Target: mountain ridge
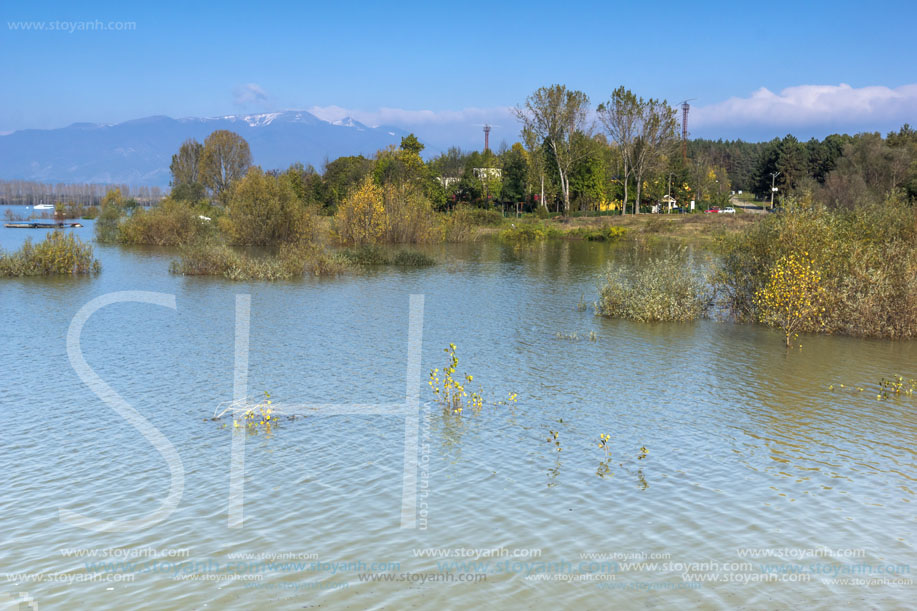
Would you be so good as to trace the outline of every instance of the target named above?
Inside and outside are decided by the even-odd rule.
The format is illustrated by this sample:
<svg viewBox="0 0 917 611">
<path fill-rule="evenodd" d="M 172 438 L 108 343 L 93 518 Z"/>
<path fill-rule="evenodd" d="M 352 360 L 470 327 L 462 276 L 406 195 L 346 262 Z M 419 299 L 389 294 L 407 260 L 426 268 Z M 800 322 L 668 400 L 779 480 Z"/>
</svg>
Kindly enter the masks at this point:
<svg viewBox="0 0 917 611">
<path fill-rule="evenodd" d="M 398 128 L 386 126 L 369 127 L 350 117 L 332 122 L 323 120 L 306 110 L 286 110 L 272 113 L 248 113 L 215 117 L 190 117 L 174 118 L 163 115 L 153 115 L 112 124 L 78 122 L 61 128 L 19 130 L 0 136 L 0 179 L 74 183 L 122 183 L 165 187 L 169 184 L 171 158 L 185 139 L 194 138 L 201 142 L 214 130 L 227 129 L 237 133 L 249 142 L 254 163 L 266 169 L 283 169 L 296 162 L 319 167 L 326 161 L 345 155 L 370 155 L 391 144 L 397 145 L 407 132 Z"/>
</svg>

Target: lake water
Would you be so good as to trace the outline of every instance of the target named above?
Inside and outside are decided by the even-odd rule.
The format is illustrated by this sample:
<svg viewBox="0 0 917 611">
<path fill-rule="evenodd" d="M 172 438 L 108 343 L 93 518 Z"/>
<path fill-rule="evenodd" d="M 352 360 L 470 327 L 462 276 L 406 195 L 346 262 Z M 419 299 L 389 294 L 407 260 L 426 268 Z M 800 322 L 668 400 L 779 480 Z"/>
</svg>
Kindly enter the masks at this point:
<svg viewBox="0 0 917 611">
<path fill-rule="evenodd" d="M 830 337 L 802 337 L 802 349 L 785 350 L 781 335 L 767 328 L 712 321 L 684 324 L 641 324 L 603 319 L 575 306 L 596 299 L 598 280 L 606 263 L 628 259 L 634 244 L 555 242 L 517 249 L 493 241 L 434 248 L 441 264 L 424 269 L 383 268 L 358 276 L 276 283 L 244 283 L 169 275 L 170 251 L 95 246 L 104 270 L 97 278 L 0 279 L 0 386 L 2 570 L 0 598 L 33 599 L 41 609 L 405 609 L 484 608 L 681 609 L 912 608 L 917 520 L 917 397 L 876 400 L 877 382 L 895 374 L 917 378 L 917 344 Z M 234 398 L 237 295 L 250 295 L 247 394 L 270 391 L 276 409 L 335 404 L 343 414 L 321 409 L 258 434 L 235 433 L 238 451 L 244 439 L 244 467 L 233 459 L 234 428 L 209 419 L 218 405 Z M 174 296 L 175 308 L 128 302 L 105 306 L 85 321 L 80 347 L 88 366 L 154 427 L 179 457 L 170 462 L 140 432 L 88 388 L 68 359 L 67 334 L 76 313 L 91 300 L 116 291 L 150 291 Z M 478 414 L 444 415 L 425 382 L 430 369 L 445 366 L 450 342 L 458 346 L 459 372 L 472 374 L 488 402 Z M 423 295 L 420 405 L 412 413 L 374 414 L 372 404 L 405 404 L 411 295 Z M 62 520 L 61 509 L 105 521 L 140 520 L 158 509 L 175 485 L 173 469 L 182 481 L 176 506 L 157 523 L 126 532 L 99 532 Z M 11 250 L 36 231 L 0 229 L 0 245 Z M 417 456 L 404 459 L 413 420 Z M 609 434 L 610 459 L 598 445 L 600 434 Z M 516 392 L 517 404 L 492 405 Z"/>
</svg>

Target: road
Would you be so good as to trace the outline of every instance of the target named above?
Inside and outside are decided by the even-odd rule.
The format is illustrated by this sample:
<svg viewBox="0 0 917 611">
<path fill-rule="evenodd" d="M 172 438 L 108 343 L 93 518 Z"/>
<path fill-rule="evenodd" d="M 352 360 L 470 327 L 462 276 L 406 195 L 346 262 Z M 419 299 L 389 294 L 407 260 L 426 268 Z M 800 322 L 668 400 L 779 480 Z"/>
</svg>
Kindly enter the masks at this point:
<svg viewBox="0 0 917 611">
<path fill-rule="evenodd" d="M 767 214 L 767 209 L 762 205 L 758 205 L 740 200 L 735 196 L 731 196 L 730 203 L 733 207 L 742 209 L 746 212 L 762 214 Z"/>
</svg>

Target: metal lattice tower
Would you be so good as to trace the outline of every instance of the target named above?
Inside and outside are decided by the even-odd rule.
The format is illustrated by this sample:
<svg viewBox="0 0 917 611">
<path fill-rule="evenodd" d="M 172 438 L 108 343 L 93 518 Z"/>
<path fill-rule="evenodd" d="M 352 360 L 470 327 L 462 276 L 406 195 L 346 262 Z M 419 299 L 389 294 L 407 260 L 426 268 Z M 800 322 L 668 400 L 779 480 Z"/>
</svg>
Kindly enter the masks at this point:
<svg viewBox="0 0 917 611">
<path fill-rule="evenodd" d="M 686 165 L 687 159 L 687 154 L 688 116 L 690 108 L 689 100 L 684 100 L 681 105 L 682 111 L 682 145 L 683 159 Z"/>
</svg>

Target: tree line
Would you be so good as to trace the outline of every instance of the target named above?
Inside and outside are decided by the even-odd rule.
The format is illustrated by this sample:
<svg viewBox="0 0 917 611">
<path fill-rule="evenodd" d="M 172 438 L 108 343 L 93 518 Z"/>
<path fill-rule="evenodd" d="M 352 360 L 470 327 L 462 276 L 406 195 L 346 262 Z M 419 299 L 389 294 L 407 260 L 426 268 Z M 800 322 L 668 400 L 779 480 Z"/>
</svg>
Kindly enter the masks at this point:
<svg viewBox="0 0 917 611">
<path fill-rule="evenodd" d="M 30 206 L 63 202 L 85 207 L 98 206 L 108 191 L 113 188 L 118 188 L 125 197 L 131 198 L 143 205 L 156 203 L 164 196 L 159 186 L 132 186 L 125 184 L 118 185 L 95 183 L 58 183 L 54 184 L 20 180 L 0 180 L 0 205 L 23 205 Z"/>
<path fill-rule="evenodd" d="M 723 169 L 731 181 L 733 188 L 750 192 L 760 199 L 770 198 L 773 186 L 780 194 L 797 195 L 808 194 L 815 200 L 828 206 L 849 208 L 884 201 L 889 197 L 897 197 L 912 202 L 917 199 L 917 132 L 906 124 L 897 131 L 890 132 L 883 138 L 880 133 L 832 134 L 821 140 L 813 138 L 803 143 L 791 135 L 760 143 L 733 141 L 691 140 L 687 146 L 691 157 Z"/>
<path fill-rule="evenodd" d="M 424 146 L 413 134 L 371 156 L 345 156 L 326 162 L 320 170 L 297 163 L 285 169 L 269 169 L 263 172 L 270 180 L 282 182 L 300 205 L 309 206 L 329 216 L 368 178 L 390 193 L 422 198 L 437 212 L 463 205 L 480 208 L 508 205 L 545 214 L 566 214 L 581 212 L 641 213 L 669 196 L 685 209 L 692 200 L 699 208 L 728 204 L 734 191 L 745 191 L 767 201 L 776 188 L 778 204 L 786 195 L 804 195 L 829 206 L 848 207 L 883 201 L 891 195 L 907 201 L 917 200 L 917 133 L 907 125 L 883 138 L 880 134 L 834 135 L 802 142 L 790 135 L 763 143 L 697 139 L 687 141 L 687 156 L 681 155 L 678 114 L 665 100 L 646 99 L 621 86 L 595 107 L 585 93 L 558 84 L 533 91 L 514 111 L 522 126 L 518 142 L 495 150 L 465 151 L 455 147 L 425 162 L 421 156 Z M 235 185 L 254 167 L 249 146 L 240 135 L 222 129 L 209 135 L 202 144 L 189 138 L 171 158 L 171 200 L 229 205 Z M 52 185 L 21 181 L 0 181 L 0 202 L 31 204 L 66 200 L 88 206 L 98 204 L 111 185 Z M 158 187 L 121 187 L 122 197 L 144 203 L 157 201 L 161 196 Z"/>
<path fill-rule="evenodd" d="M 727 205 L 738 190 L 768 201 L 775 191 L 777 204 L 789 195 L 805 196 L 829 206 L 846 207 L 885 201 L 890 195 L 912 202 L 917 196 L 917 134 L 907 125 L 883 138 L 880 134 L 834 135 L 802 143 L 791 135 L 761 143 L 697 139 L 687 142 L 687 155 L 681 155 L 678 112 L 664 100 L 646 99 L 620 86 L 594 108 L 586 94 L 558 84 L 537 89 L 514 110 L 522 126 L 519 142 L 495 150 L 465 151 L 455 147 L 425 162 L 421 157 L 424 146 L 413 134 L 372 156 L 345 156 L 325 163 L 321 170 L 299 164 L 266 173 L 286 181 L 304 205 L 314 205 L 329 215 L 370 176 L 379 187 L 394 186 L 400 194 L 409 186 L 439 212 L 460 205 L 484 208 L 509 205 L 547 214 L 598 211 L 622 213 L 647 211 L 667 197 L 686 209 L 692 200 L 700 208 Z M 172 198 L 183 200 L 224 202 L 232 184 L 242 178 L 252 164 L 247 142 L 230 131 L 213 132 L 203 144 L 189 139 L 172 159 Z"/>
</svg>

